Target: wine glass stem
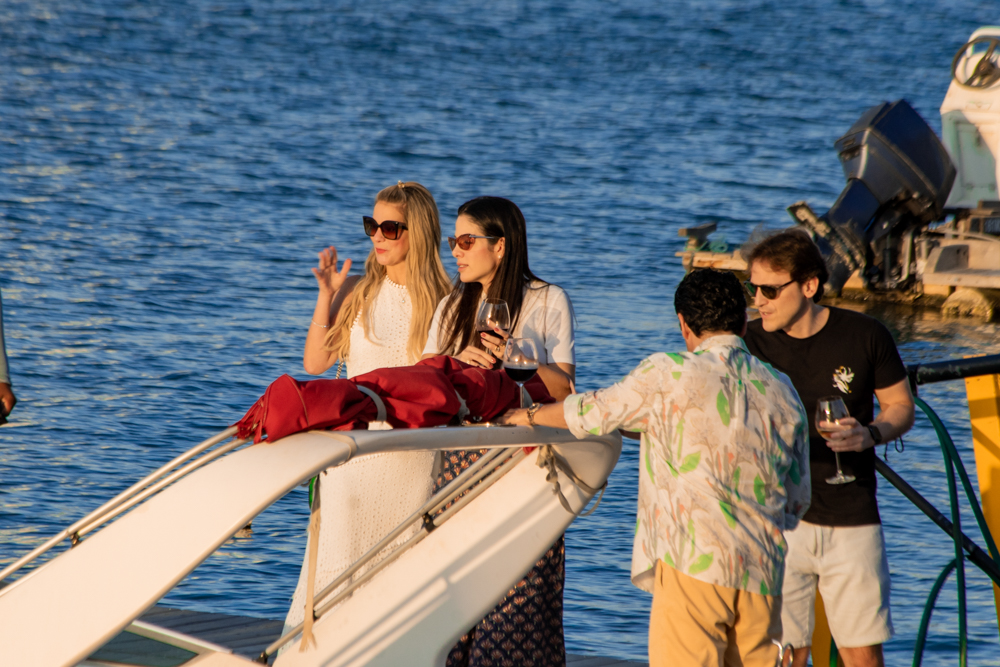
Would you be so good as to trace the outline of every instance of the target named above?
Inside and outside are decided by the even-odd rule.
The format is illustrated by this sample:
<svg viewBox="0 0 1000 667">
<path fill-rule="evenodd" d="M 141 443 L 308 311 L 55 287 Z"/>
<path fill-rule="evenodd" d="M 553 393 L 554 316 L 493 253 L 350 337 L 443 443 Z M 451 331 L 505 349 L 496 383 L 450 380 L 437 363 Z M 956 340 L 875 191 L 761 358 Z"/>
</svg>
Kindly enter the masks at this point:
<svg viewBox="0 0 1000 667">
<path fill-rule="evenodd" d="M 835 452 L 835 458 L 837 470 L 837 476 L 842 478 L 843 474 L 839 457 L 839 452 Z"/>
<path fill-rule="evenodd" d="M 523 383 L 518 382 L 519 392 L 520 408 L 526 408 L 531 406 L 529 405 L 525 405 L 525 398 L 523 388 Z"/>
</svg>

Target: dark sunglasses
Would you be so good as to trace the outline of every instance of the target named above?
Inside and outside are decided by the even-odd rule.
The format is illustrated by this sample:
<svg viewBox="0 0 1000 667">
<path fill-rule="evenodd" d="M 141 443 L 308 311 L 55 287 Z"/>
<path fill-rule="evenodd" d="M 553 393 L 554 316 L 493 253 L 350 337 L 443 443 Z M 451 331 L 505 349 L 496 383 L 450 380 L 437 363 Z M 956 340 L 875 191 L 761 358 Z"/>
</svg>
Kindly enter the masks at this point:
<svg viewBox="0 0 1000 667">
<path fill-rule="evenodd" d="M 447 240 L 451 250 L 454 250 L 456 246 L 460 247 L 463 250 L 468 251 L 474 244 L 476 239 L 484 239 L 495 240 L 501 237 L 476 235 L 470 234 L 464 234 L 456 238 L 454 237 L 448 237 Z"/>
<path fill-rule="evenodd" d="M 381 229 L 383 236 L 388 240 L 395 240 L 399 238 L 402 230 L 407 229 L 407 223 L 386 220 L 379 224 L 374 218 L 367 216 L 363 216 L 364 229 L 366 234 L 370 237 L 374 236 L 377 230 Z"/>
<path fill-rule="evenodd" d="M 771 300 L 777 298 L 782 289 L 796 281 L 791 280 L 781 285 L 756 285 L 748 280 L 743 283 L 745 288 L 751 297 L 755 297 L 758 290 L 766 299 Z"/>
</svg>

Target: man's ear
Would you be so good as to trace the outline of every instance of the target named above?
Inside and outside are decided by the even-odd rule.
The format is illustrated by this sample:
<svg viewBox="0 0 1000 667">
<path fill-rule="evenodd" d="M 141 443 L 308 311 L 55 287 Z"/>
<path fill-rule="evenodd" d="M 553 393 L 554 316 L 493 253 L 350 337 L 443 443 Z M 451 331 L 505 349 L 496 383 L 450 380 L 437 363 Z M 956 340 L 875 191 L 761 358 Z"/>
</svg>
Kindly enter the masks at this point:
<svg viewBox="0 0 1000 667">
<path fill-rule="evenodd" d="M 676 313 L 679 323 L 681 334 L 683 338 L 687 339 L 691 333 L 691 329 L 687 324 L 682 314 L 680 312 Z"/>
<path fill-rule="evenodd" d="M 819 285 L 819 277 L 812 277 L 802 284 L 802 289 L 803 295 L 810 299 L 817 293 Z"/>
</svg>

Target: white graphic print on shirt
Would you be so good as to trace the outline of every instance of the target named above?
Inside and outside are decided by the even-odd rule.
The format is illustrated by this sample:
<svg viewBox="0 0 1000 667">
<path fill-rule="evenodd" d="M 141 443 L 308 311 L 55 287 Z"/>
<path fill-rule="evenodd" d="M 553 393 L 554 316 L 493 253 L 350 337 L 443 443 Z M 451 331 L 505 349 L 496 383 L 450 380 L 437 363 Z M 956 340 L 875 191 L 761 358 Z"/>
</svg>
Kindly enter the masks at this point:
<svg viewBox="0 0 1000 667">
<path fill-rule="evenodd" d="M 849 385 L 853 381 L 855 374 L 848 368 L 842 366 L 834 371 L 833 378 L 833 386 L 845 394 L 850 394 L 851 392 Z"/>
</svg>

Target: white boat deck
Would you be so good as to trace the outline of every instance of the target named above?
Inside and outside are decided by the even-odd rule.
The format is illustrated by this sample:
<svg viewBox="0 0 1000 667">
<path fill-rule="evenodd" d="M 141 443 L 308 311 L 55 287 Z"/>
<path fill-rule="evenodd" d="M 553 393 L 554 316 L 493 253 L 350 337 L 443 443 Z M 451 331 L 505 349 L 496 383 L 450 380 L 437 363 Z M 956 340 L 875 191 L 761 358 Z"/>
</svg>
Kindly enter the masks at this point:
<svg viewBox="0 0 1000 667">
<path fill-rule="evenodd" d="M 140 617 L 142 621 L 232 649 L 234 653 L 249 658 L 256 658 L 262 650 L 279 636 L 283 625 L 283 621 L 233 615 L 185 610 L 158 605 Z M 94 654 L 91 659 L 109 663 L 156 665 L 170 664 L 172 656 L 165 654 L 171 648 L 131 634 L 122 634 Z M 568 667 L 648 667 L 648 663 L 587 655 L 567 654 Z M 182 656 L 178 654 L 177 659 L 182 660 Z"/>
</svg>

